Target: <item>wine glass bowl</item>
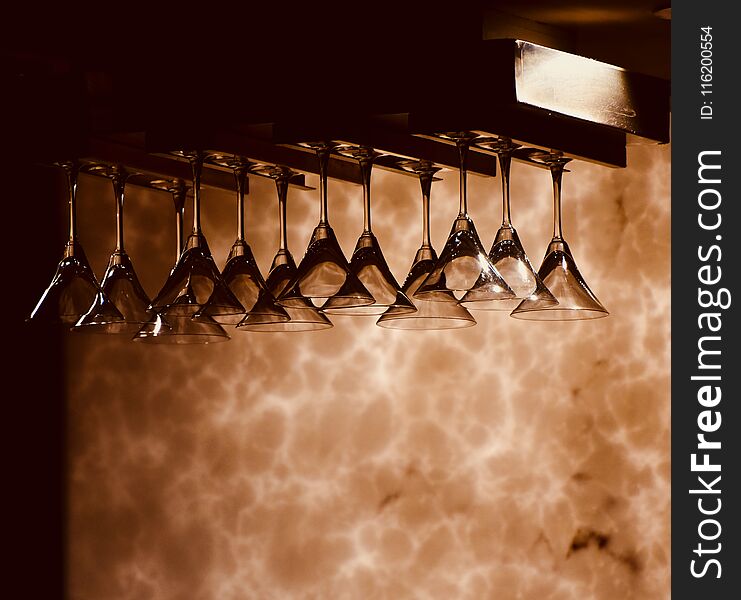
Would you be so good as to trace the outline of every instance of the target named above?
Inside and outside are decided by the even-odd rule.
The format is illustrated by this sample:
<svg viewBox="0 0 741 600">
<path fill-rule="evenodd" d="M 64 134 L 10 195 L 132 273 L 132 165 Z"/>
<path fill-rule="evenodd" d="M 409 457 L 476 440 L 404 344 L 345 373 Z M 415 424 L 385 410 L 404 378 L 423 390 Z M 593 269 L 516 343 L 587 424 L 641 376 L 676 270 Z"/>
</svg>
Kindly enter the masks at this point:
<svg viewBox="0 0 741 600">
<path fill-rule="evenodd" d="M 45 290 L 26 321 L 33 323 L 41 323 L 65 325 L 72 326 L 86 313 L 97 294 L 99 286 L 82 247 L 78 241 L 72 239 L 66 243 L 62 258 L 58 264 L 55 272 L 49 285 Z"/>
<path fill-rule="evenodd" d="M 69 234 L 62 257 L 50 282 L 28 318 L 27 322 L 50 324 L 71 327 L 92 309 L 102 318 L 119 321 L 123 317 L 108 301 L 101 289 L 77 236 L 76 215 L 76 197 L 80 164 L 77 160 L 56 162 L 54 165 L 63 169 L 67 178 L 69 221 Z"/>
<path fill-rule="evenodd" d="M 371 294 L 375 302 L 368 305 L 358 306 L 342 295 L 328 299 L 321 309 L 327 313 L 342 315 L 382 315 L 390 306 L 404 312 L 415 312 L 416 308 L 398 284 L 388 266 L 378 241 L 372 230 L 371 213 L 371 175 L 374 160 L 381 155 L 370 147 L 364 146 L 343 145 L 336 148 L 337 153 L 357 159 L 360 168 L 363 191 L 364 221 L 363 230 L 358 240 L 349 264 L 350 270 Z"/>
<path fill-rule="evenodd" d="M 444 133 L 437 136 L 454 142 L 458 150 L 460 166 L 459 214 L 454 221 L 447 241 L 437 260 L 433 269 L 414 295 L 416 298 L 440 301 L 449 301 L 449 291 L 458 299 L 468 292 L 472 301 L 496 301 L 514 298 L 515 294 L 491 262 L 483 247 L 473 222 L 468 214 L 467 191 L 467 158 L 470 145 L 478 136 L 470 131 Z"/>
<path fill-rule="evenodd" d="M 205 344 L 222 342 L 230 339 L 226 331 L 214 319 L 207 315 L 192 316 L 176 314 L 174 312 L 166 316 L 156 312 L 148 323 L 142 326 L 133 337 L 134 341 L 150 344 Z M 186 195 L 187 190 L 184 181 L 177 179 L 157 179 L 150 180 L 149 187 L 171 193 L 175 212 L 176 249 L 175 254 L 176 264 L 181 255 L 183 247 L 183 225 Z"/>
<path fill-rule="evenodd" d="M 515 294 L 515 298 L 491 300 L 481 297 L 481 290 L 476 286 L 462 297 L 461 302 L 469 308 L 479 310 L 505 310 L 509 312 L 517 306 L 523 298 L 529 298 L 543 306 L 557 305 L 557 301 L 544 284 L 532 266 L 511 220 L 510 191 L 510 172 L 513 155 L 520 146 L 507 137 L 487 137 L 476 139 L 474 143 L 478 147 L 497 153 L 502 185 L 502 221 L 488 255 L 491 262 Z"/>
<path fill-rule="evenodd" d="M 533 154 L 533 158 L 548 166 L 551 173 L 553 185 L 553 235 L 538 273 L 539 277 L 557 300 L 557 304 L 546 304 L 540 297 L 527 297 L 511 313 L 512 317 L 525 320 L 565 321 L 594 319 L 609 316 L 608 312 L 590 289 L 580 272 L 562 232 L 561 199 L 562 178 L 564 167 L 570 160 L 559 152 L 544 152 Z"/>
<path fill-rule="evenodd" d="M 290 332 L 315 331 L 331 328 L 333 325 L 329 318 L 318 310 L 311 301 L 300 293 L 299 286 L 295 285 L 298 277 L 298 269 L 288 248 L 286 211 L 289 182 L 295 173 L 284 166 L 260 166 L 261 174 L 275 179 L 278 200 L 279 218 L 279 248 L 274 258 L 265 284 L 266 292 L 272 298 L 281 298 L 281 305 L 289 317 L 288 320 L 266 319 L 256 312 L 248 313 L 236 328 L 241 331 L 258 332 Z"/>
<path fill-rule="evenodd" d="M 327 176 L 330 154 L 337 144 L 333 142 L 306 142 L 304 146 L 315 150 L 319 164 L 320 215 L 319 222 L 314 230 L 306 252 L 299 265 L 293 280 L 288 283 L 278 298 L 278 303 L 285 305 L 290 296 L 301 296 L 312 300 L 325 302 L 327 298 L 333 298 L 337 301 L 342 300 L 345 308 L 370 305 L 375 302 L 372 295 L 351 270 L 332 228 L 329 224 L 327 194 Z"/>
<path fill-rule="evenodd" d="M 264 323 L 289 321 L 289 315 L 275 300 L 267 288 L 252 251 L 245 239 L 244 205 L 247 188 L 247 173 L 258 165 L 239 156 L 209 153 L 206 160 L 231 169 L 234 173 L 237 195 L 237 235 L 228 255 L 222 274 L 223 281 L 246 310 L 246 315 L 251 316 L 250 322 L 259 322 Z M 216 320 L 224 324 L 236 325 L 244 320 L 245 315 L 241 314 L 215 316 Z M 211 303 L 196 315 L 205 314 L 213 316 Z"/>
<path fill-rule="evenodd" d="M 186 157 L 192 166 L 194 203 L 193 210 L 193 228 L 178 259 L 166 282 L 151 304 L 151 308 L 165 315 L 193 316 L 208 305 L 207 315 L 214 317 L 228 315 L 245 314 L 245 309 L 224 281 L 214 261 L 206 239 L 201 229 L 200 216 L 200 180 L 204 157 L 204 153 L 200 151 L 178 151 L 176 155 Z"/>
<path fill-rule="evenodd" d="M 111 318 L 107 322 L 99 307 L 95 308 L 96 302 L 92 307 L 76 324 L 72 331 L 78 332 L 132 335 L 151 319 L 152 312 L 149 306 L 150 300 L 139 281 L 132 262 L 124 246 L 124 210 L 125 188 L 127 180 L 135 174 L 118 165 L 95 163 L 86 166 L 85 171 L 111 179 L 116 205 L 116 243 L 101 282 L 101 289 L 103 293 L 120 314 L 121 318 Z"/>
<path fill-rule="evenodd" d="M 228 341 L 230 337 L 223 327 L 212 318 L 206 315 L 194 317 L 171 315 L 167 317 L 158 314 L 140 329 L 133 337 L 134 341 L 150 344 L 192 345 L 197 344 L 210 344 Z"/>
<path fill-rule="evenodd" d="M 439 292 L 436 301 L 413 296 L 434 268 L 438 258 L 430 240 L 430 192 L 434 174 L 440 169 L 428 161 L 405 161 L 398 162 L 400 167 L 418 174 L 422 190 L 423 211 L 422 244 L 417 251 L 411 267 L 402 288 L 408 297 L 412 298 L 417 312 L 411 312 L 394 307 L 388 308 L 376 323 L 381 327 L 395 329 L 416 330 L 431 330 L 463 328 L 475 325 L 476 321 L 466 308 L 459 304 L 452 292 Z"/>
</svg>

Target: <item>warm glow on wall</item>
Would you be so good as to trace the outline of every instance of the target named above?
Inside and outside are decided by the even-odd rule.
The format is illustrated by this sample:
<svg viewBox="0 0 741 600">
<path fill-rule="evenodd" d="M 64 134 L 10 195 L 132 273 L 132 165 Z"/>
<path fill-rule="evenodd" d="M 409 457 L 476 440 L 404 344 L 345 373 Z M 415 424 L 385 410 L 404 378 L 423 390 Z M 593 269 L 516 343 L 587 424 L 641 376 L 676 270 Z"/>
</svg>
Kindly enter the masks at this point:
<svg viewBox="0 0 741 600">
<path fill-rule="evenodd" d="M 70 597 L 77 600 L 412 599 L 613 599 L 666 597 L 669 584 L 669 147 L 631 147 L 628 170 L 612 170 L 578 162 L 564 183 L 564 229 L 581 269 L 613 313 L 609 319 L 577 323 L 523 322 L 498 313 L 477 313 L 477 327 L 441 332 L 394 331 L 375 327 L 375 318 L 336 317 L 337 327 L 316 333 L 234 334 L 232 342 L 205 347 L 148 347 L 109 337 L 67 337 L 68 457 L 68 568 Z M 419 184 L 415 179 L 379 171 L 374 174 L 374 230 L 398 279 L 406 272 L 419 242 Z M 146 291 L 153 295 L 172 265 L 172 205 L 157 192 L 135 190 L 127 201 L 127 247 Z M 550 175 L 545 171 L 515 164 L 512 179 L 512 206 L 525 248 L 537 264 L 551 236 Z M 80 188 L 80 234 L 95 272 L 104 267 L 113 233 L 107 180 Z M 276 248 L 277 219 L 274 182 L 254 179 L 247 202 L 248 237 L 261 269 L 266 269 Z M 219 267 L 233 241 L 233 195 L 206 188 L 202 216 Z M 346 253 L 354 245 L 363 216 L 359 187 L 331 181 L 332 224 Z M 489 247 L 502 216 L 498 179 L 470 177 L 470 210 L 484 244 Z M 457 210 L 457 173 L 445 170 L 433 188 L 431 233 L 434 245 L 441 248 Z M 294 193 L 288 205 L 288 243 L 300 256 L 318 213 L 315 193 Z"/>
</svg>

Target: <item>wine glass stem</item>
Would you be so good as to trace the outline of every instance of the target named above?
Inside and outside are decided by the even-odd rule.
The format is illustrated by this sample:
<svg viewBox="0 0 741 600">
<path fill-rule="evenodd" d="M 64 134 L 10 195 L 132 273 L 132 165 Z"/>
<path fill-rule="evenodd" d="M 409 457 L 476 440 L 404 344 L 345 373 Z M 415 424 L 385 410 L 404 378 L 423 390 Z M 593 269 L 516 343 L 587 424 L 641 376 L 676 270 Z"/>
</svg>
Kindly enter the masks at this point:
<svg viewBox="0 0 741 600">
<path fill-rule="evenodd" d="M 280 239 L 279 242 L 279 251 L 287 251 L 287 243 L 286 212 L 288 185 L 288 179 L 284 177 L 279 177 L 275 179 L 278 196 L 279 208 Z"/>
<path fill-rule="evenodd" d="M 554 212 L 553 217 L 554 221 L 553 236 L 554 240 L 562 240 L 561 197 L 561 185 L 563 169 L 563 164 L 558 163 L 550 165 L 553 182 Z"/>
<path fill-rule="evenodd" d="M 329 147 L 320 147 L 316 150 L 319 161 L 319 174 L 320 178 L 319 182 L 320 194 L 320 224 L 324 225 L 328 225 L 327 194 L 327 174 L 330 151 Z"/>
<path fill-rule="evenodd" d="M 433 177 L 433 173 L 429 172 L 421 172 L 419 175 L 420 182 L 422 190 L 423 214 L 423 233 L 422 246 L 426 248 L 431 247 L 430 234 L 430 200 L 431 186 Z"/>
<path fill-rule="evenodd" d="M 65 167 L 65 171 L 67 176 L 69 196 L 69 241 L 74 242 L 77 236 L 76 221 L 76 195 L 79 166 L 77 162 L 75 162 L 70 165 Z"/>
<path fill-rule="evenodd" d="M 200 209 L 200 184 L 203 159 L 203 153 L 199 151 L 195 155 L 190 158 L 190 162 L 192 170 L 193 182 L 194 203 L 193 204 L 193 234 L 201 234 Z"/>
<path fill-rule="evenodd" d="M 511 151 L 506 150 L 499 152 L 498 156 L 501 174 L 502 184 L 503 211 L 502 226 L 507 227 L 511 227 L 510 202 L 510 177 L 511 159 L 512 155 Z"/>
<path fill-rule="evenodd" d="M 237 207 L 237 240 L 243 241 L 245 238 L 244 208 L 247 171 L 245 167 L 236 167 L 234 170 L 238 198 Z"/>
<path fill-rule="evenodd" d="M 359 160 L 363 191 L 364 219 L 364 227 L 363 234 L 371 233 L 371 190 L 370 186 L 371 182 L 371 175 L 373 163 L 373 157 L 361 157 Z"/>
<path fill-rule="evenodd" d="M 124 251 L 124 230 L 123 219 L 124 197 L 126 176 L 118 173 L 112 180 L 115 198 L 116 200 L 116 246 L 115 251 L 119 253 Z"/>
<path fill-rule="evenodd" d="M 469 139 L 457 139 L 456 144 L 458 149 L 460 164 L 460 198 L 459 217 L 463 217 L 467 216 L 467 158 L 469 147 Z"/>
<path fill-rule="evenodd" d="M 173 199 L 175 207 L 176 223 L 176 242 L 177 246 L 176 257 L 176 261 L 178 260 L 182 251 L 183 243 L 184 215 L 186 193 L 184 189 L 177 189 L 173 191 Z"/>
</svg>

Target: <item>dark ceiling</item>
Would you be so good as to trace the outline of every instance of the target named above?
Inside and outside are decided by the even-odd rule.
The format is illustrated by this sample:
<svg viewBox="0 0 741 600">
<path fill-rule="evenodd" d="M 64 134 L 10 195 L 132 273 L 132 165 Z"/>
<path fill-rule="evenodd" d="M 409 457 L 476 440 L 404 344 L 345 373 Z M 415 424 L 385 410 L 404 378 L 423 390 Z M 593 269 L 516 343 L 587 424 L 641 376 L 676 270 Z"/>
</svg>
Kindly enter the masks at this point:
<svg viewBox="0 0 741 600">
<path fill-rule="evenodd" d="M 668 78 L 670 73 L 670 22 L 654 16 L 657 5 L 648 0 L 486 0 L 443 3 L 377 0 L 370 2 L 278 3 L 222 3 L 192 11 L 183 7 L 178 13 L 153 3 L 145 13 L 131 9 L 110 14 L 67 7 L 45 8 L 42 21 L 32 14 L 13 13 L 5 20 L 11 25 L 0 40 L 0 74 L 8 84 L 5 130 L 10 132 L 11 145 L 39 146 L 38 140 L 63 142 L 90 134 L 149 130 L 152 124 L 190 130 L 236 120 L 246 123 L 272 122 L 288 117 L 310 123 L 320 115 L 396 113 L 418 103 L 444 105 L 463 96 L 484 95 L 493 82 L 482 59 L 482 39 L 519 38 L 594 58 L 643 73 Z M 10 11 L 23 11 L 16 4 Z"/>
<path fill-rule="evenodd" d="M 110 14 L 73 7 L 44 8 L 44 19 L 38 19 L 32 10 L 13 4 L 6 16 L 7 27 L 0 42 L 0 51 L 68 57 L 91 64 L 123 66 L 133 71 L 155 67 L 166 77 L 170 68 L 180 74 L 188 65 L 218 64 L 240 61 L 247 72 L 284 69 L 287 77 L 312 64 L 316 70 L 337 63 L 347 65 L 377 56 L 381 59 L 417 57 L 423 67 L 426 56 L 435 61 L 454 55 L 457 46 L 489 37 L 519 37 L 556 46 L 630 69 L 667 78 L 670 74 L 670 22 L 654 15 L 657 9 L 670 4 L 661 0 L 477 0 L 443 3 L 375 0 L 371 2 L 326 2 L 218 3 L 212 7 L 174 11 L 169 7 L 148 6 L 146 13 L 131 8 Z"/>
</svg>

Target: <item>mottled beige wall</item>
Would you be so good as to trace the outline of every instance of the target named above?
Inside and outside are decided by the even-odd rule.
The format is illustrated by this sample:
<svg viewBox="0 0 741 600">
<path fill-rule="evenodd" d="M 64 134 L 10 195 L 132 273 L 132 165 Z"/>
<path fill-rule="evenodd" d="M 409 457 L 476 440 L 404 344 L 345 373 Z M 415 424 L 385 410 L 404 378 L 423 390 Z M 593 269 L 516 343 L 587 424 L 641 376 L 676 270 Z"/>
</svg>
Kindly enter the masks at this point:
<svg viewBox="0 0 741 600">
<path fill-rule="evenodd" d="M 584 276 L 613 315 L 595 322 L 549 323 L 518 321 L 498 313 L 477 313 L 477 327 L 447 332 L 388 331 L 375 326 L 373 318 L 336 318 L 333 330 L 313 333 L 254 334 L 235 332 L 231 342 L 205 347 L 150 347 L 104 337 L 70 336 L 67 345 L 69 448 L 69 590 L 74 600 L 401 599 L 667 599 L 669 586 L 669 147 L 630 147 L 628 170 L 574 163 L 564 182 L 564 231 Z M 133 188 L 127 198 L 127 246 L 147 292 L 155 294 L 173 262 L 172 206 L 167 195 Z M 374 174 L 374 227 L 393 271 L 401 281 L 421 238 L 419 187 L 414 179 L 379 171 Z M 534 263 L 538 264 L 550 236 L 550 181 L 548 172 L 517 164 L 513 168 L 513 220 Z M 85 179 L 80 185 L 80 236 L 97 273 L 101 274 L 114 238 L 113 202 L 107 182 Z M 262 269 L 268 268 L 277 243 L 276 203 L 272 181 L 252 179 L 248 210 L 248 236 Z M 350 253 L 363 222 L 359 187 L 330 182 L 330 217 L 346 252 Z M 233 196 L 206 188 L 203 227 L 220 266 L 233 239 Z M 471 177 L 470 209 L 487 249 L 500 219 L 499 180 Z M 317 192 L 292 191 L 289 197 L 289 243 L 298 261 L 318 215 Z M 440 249 L 457 208 L 457 173 L 447 171 L 433 189 L 433 242 Z"/>
</svg>

